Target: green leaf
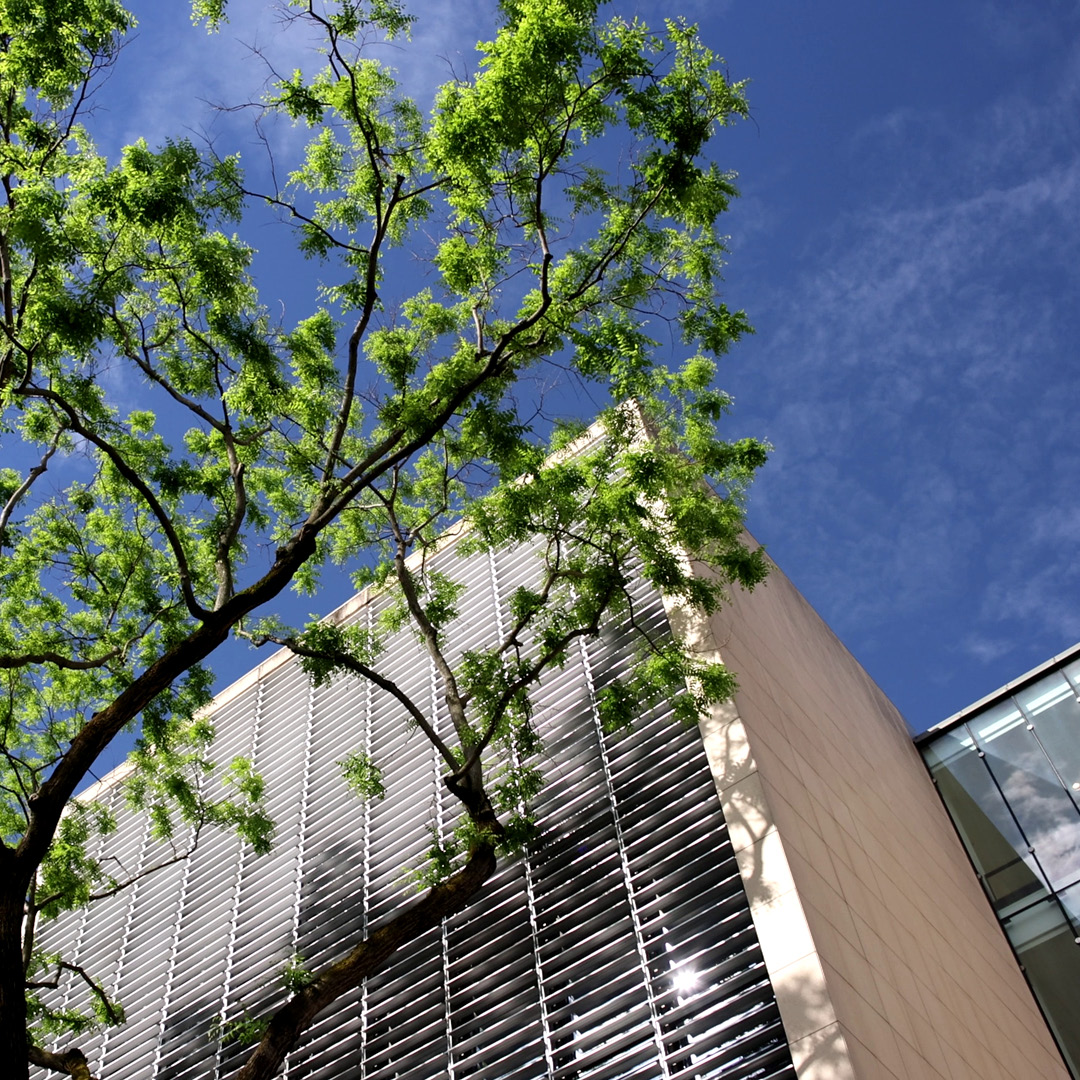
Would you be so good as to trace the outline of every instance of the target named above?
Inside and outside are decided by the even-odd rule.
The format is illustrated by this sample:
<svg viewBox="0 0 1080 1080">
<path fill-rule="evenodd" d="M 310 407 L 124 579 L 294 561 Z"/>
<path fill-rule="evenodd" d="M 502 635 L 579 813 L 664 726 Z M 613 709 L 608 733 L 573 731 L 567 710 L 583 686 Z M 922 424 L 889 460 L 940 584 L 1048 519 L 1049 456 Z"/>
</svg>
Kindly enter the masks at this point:
<svg viewBox="0 0 1080 1080">
<path fill-rule="evenodd" d="M 351 753 L 337 763 L 347 784 L 353 792 L 363 799 L 384 799 L 386 792 L 381 771 L 366 752 L 357 751 Z"/>
</svg>

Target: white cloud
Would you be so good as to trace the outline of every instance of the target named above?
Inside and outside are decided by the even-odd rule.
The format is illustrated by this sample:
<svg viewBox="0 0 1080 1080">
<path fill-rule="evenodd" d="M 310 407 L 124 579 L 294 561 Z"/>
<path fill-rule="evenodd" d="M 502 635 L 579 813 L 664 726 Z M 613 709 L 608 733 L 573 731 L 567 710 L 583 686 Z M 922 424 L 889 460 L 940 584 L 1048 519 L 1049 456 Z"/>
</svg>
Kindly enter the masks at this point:
<svg viewBox="0 0 1080 1080">
<path fill-rule="evenodd" d="M 766 384 L 779 388 L 788 403 L 771 415 L 766 432 L 778 446 L 777 458 L 761 478 L 752 503 L 757 530 L 803 561 L 797 578 L 839 631 L 867 633 L 902 614 L 962 596 L 984 623 L 956 646 L 988 661 L 995 656 L 1004 618 L 1013 639 L 1034 623 L 1071 641 L 1080 635 L 1080 620 L 1062 596 L 1077 597 L 1080 574 L 1073 569 L 1080 514 L 1059 509 L 1075 493 L 1080 465 L 1073 434 L 1080 395 L 1075 373 L 1080 314 L 1071 300 L 1080 285 L 1080 237 L 1075 208 L 1080 200 L 1080 88 L 1074 54 L 1043 101 L 1012 94 L 958 125 L 957 118 L 902 109 L 881 117 L 852 137 L 851 153 L 871 163 L 879 178 L 876 196 L 825 222 L 817 234 L 815 253 L 753 311 Z M 758 390 L 740 395 L 740 409 L 758 398 Z M 739 417 L 752 430 L 756 418 Z"/>
<path fill-rule="evenodd" d="M 229 0 L 227 22 L 214 34 L 190 23 L 187 3 L 162 4 L 157 0 L 137 0 L 131 4 L 139 23 L 98 99 L 102 108 L 95 123 L 102 149 L 114 156 L 122 146 L 144 137 L 152 146 L 179 136 L 210 139 L 222 154 L 240 147 L 246 157 L 256 157 L 261 148 L 252 127 L 258 108 L 228 111 L 245 104 L 257 106 L 276 77 L 287 77 L 297 68 L 312 72 L 323 65 L 322 38 L 286 7 L 261 0 Z M 371 40 L 365 47 L 366 53 L 395 69 L 403 91 L 429 108 L 435 87 L 456 71 L 475 70 L 475 41 L 491 33 L 493 5 L 457 5 L 448 0 L 428 0 L 418 11 L 411 42 Z M 285 141 L 284 152 L 296 152 L 308 136 L 300 126 L 290 138 L 283 123 L 275 130 L 275 139 Z"/>
<path fill-rule="evenodd" d="M 977 633 L 972 633 L 964 637 L 961 642 L 961 647 L 963 651 L 981 663 L 989 665 L 1008 655 L 1014 645 L 1007 637 L 1001 636 L 996 638 Z"/>
</svg>

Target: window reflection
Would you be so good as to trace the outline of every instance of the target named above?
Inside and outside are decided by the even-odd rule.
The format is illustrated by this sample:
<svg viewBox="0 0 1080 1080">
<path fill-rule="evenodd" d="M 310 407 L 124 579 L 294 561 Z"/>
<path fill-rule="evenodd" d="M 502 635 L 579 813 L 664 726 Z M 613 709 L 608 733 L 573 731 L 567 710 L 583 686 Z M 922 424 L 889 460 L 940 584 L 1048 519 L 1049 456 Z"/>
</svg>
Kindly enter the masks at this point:
<svg viewBox="0 0 1080 1080">
<path fill-rule="evenodd" d="M 1005 928 L 1019 960 L 1062 1051 L 1074 1074 L 1080 1076 L 1080 995 L 1076 992 L 1080 983 L 1080 949 L 1075 942 L 1073 929 L 1067 922 L 1056 900 L 1051 897 L 1005 922 Z"/>
<path fill-rule="evenodd" d="M 971 724 L 977 747 L 985 752 L 985 761 L 1043 870 L 1054 887 L 1060 888 L 1080 878 L 1080 816 L 1073 801 L 1051 763 L 1031 724 L 1012 700 L 980 716 Z M 1048 731 L 1052 726 L 1052 716 L 1044 709 L 1042 713 Z"/>
<path fill-rule="evenodd" d="M 928 742 L 921 748 L 942 798 L 985 887 L 1074 1076 L 1080 1077 L 1080 880 L 1080 658 Z"/>
<path fill-rule="evenodd" d="M 1046 894 L 1047 890 L 1037 863 L 984 762 L 979 756 L 971 738 L 962 730 L 942 737 L 924 749 L 939 791 L 978 871 L 982 877 L 996 908 L 1012 908 L 1019 902 L 1031 900 Z"/>
<path fill-rule="evenodd" d="M 1080 799 L 1080 706 L 1074 689 L 1063 675 L 1056 675 L 1040 681 L 1017 695 L 1015 700 L 1033 725 L 1035 737 L 1039 740 L 1050 760 L 1057 776 L 1075 805 Z"/>
</svg>

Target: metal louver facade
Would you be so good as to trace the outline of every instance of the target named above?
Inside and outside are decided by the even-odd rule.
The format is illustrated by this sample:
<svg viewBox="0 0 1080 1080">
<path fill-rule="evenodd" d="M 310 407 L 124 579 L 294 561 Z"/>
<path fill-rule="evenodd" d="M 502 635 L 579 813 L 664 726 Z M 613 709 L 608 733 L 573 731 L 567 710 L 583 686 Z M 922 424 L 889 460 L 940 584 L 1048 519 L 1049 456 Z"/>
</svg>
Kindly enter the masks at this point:
<svg viewBox="0 0 1080 1080">
<path fill-rule="evenodd" d="M 446 1077 L 482 1080 L 668 1078 L 771 1080 L 795 1077 L 787 1044 L 699 734 L 674 724 L 667 709 L 652 710 L 629 735 L 602 734 L 592 702 L 605 683 L 635 661 L 632 637 L 616 628 L 583 645 L 532 694 L 547 784 L 536 804 L 542 836 L 522 858 L 505 863 L 467 910 L 397 954 L 387 968 L 322 1015 L 285 1067 L 288 1080 L 378 1080 Z M 295 662 L 284 658 L 222 695 L 214 707 L 217 761 L 248 755 L 265 778 L 277 836 L 271 854 L 256 857 L 223 831 L 204 834 L 194 855 L 143 878 L 127 890 L 45 927 L 47 945 L 91 971 L 125 1006 L 127 1023 L 81 1042 L 95 1074 L 107 1080 L 227 1080 L 245 1052 L 211 1037 L 215 1022 L 259 1015 L 285 996 L 279 973 L 294 955 L 317 968 L 416 895 L 404 870 L 419 863 L 435 829 L 452 828 L 457 807 L 440 782 L 440 763 L 422 735 L 403 723 L 401 707 L 377 687 L 347 678 L 315 690 Z M 489 644 L 505 619 L 509 595 L 534 576 L 538 562 L 528 547 L 461 558 L 452 542 L 436 557 L 440 569 L 468 586 L 448 638 L 460 650 Z M 161 862 L 169 848 L 149 838 L 145 822 L 126 808 L 121 783 L 105 791 L 121 824 L 96 853 L 108 873 L 130 873 Z M 433 666 L 407 630 L 390 639 L 378 665 L 444 725 Z M 384 770 L 386 799 L 363 804 L 347 791 L 336 762 L 353 749 L 365 749 Z M 658 632 L 667 629 L 662 599 L 643 584 L 637 588 L 636 615 Z M 350 607 L 349 619 L 371 620 L 381 608 L 378 596 Z M 84 991 L 72 983 L 66 1004 L 75 1004 Z"/>
</svg>

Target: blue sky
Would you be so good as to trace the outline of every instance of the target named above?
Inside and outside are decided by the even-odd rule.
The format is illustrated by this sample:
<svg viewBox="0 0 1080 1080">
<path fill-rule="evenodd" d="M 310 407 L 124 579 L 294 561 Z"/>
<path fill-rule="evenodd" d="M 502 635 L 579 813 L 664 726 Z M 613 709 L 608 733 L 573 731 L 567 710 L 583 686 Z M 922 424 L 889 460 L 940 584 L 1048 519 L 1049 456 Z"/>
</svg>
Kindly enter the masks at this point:
<svg viewBox="0 0 1080 1080">
<path fill-rule="evenodd" d="M 620 3 L 616 9 L 654 21 L 679 12 L 700 23 L 706 41 L 727 60 L 733 78 L 749 78 L 752 119 L 716 140 L 715 158 L 738 173 L 742 194 L 729 216 L 728 303 L 747 310 L 758 331 L 726 357 L 719 382 L 736 396 L 730 432 L 767 437 L 776 450 L 751 496 L 749 524 L 754 533 L 919 731 L 1080 639 L 1080 567 L 1077 563 L 1080 383 L 1080 7 L 1052 0 L 873 5 L 835 0 L 688 0 L 680 6 Z M 189 25 L 184 4 L 132 3 L 142 26 L 98 100 L 96 138 L 108 152 L 138 136 L 209 134 L 221 151 L 259 151 L 243 116 L 214 114 L 205 103 L 256 98 L 265 70 L 251 44 L 286 70 L 306 59 L 302 48 L 256 0 L 232 0 L 232 22 L 211 39 Z M 386 51 L 408 89 L 423 96 L 450 64 L 469 65 L 473 40 L 488 33 L 479 6 L 429 0 L 412 7 L 419 18 L 411 47 Z M 265 300 L 300 318 L 302 302 L 279 273 L 286 231 L 263 226 L 249 238 L 264 250 Z"/>
<path fill-rule="evenodd" d="M 1076 431 L 1080 264 L 1080 19 L 1075 5 L 961 3 L 947 6 L 815 4 L 812 19 L 801 5 L 733 6 L 714 24 L 729 60 L 750 75 L 756 125 L 737 133 L 732 150 L 745 198 L 732 214 L 729 289 L 750 312 L 760 332 L 731 357 L 727 383 L 737 396 L 737 422 L 769 436 L 777 451 L 754 494 L 750 523 L 778 561 L 918 730 L 943 717 L 1080 639 Z"/>
</svg>

